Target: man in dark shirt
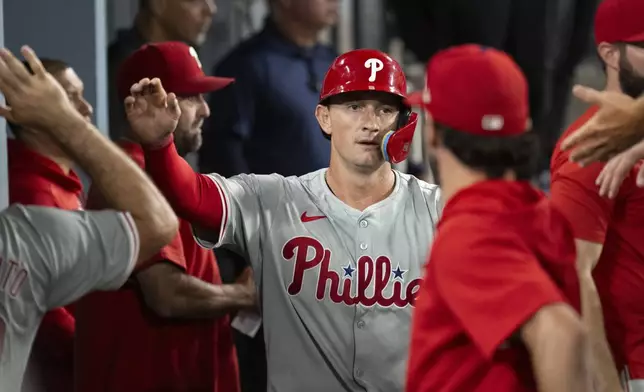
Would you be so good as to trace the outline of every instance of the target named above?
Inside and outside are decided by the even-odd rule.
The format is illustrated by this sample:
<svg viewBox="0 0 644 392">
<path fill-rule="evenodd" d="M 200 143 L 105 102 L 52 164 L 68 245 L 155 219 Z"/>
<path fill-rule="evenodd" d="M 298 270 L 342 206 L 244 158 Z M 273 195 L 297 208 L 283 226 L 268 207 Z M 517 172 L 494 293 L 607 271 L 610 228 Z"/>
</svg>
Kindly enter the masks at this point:
<svg viewBox="0 0 644 392">
<path fill-rule="evenodd" d="M 109 107 L 110 135 L 114 140 L 123 135 L 123 130 L 126 125 L 124 108 L 116 89 L 116 73 L 121 63 L 132 53 L 146 43 L 168 41 L 181 41 L 192 46 L 198 47 L 204 43 L 208 31 L 211 25 L 213 16 L 216 11 L 215 0 L 194 1 L 176 0 L 139 0 L 139 9 L 132 27 L 124 30 L 120 30 L 116 39 L 108 48 Z"/>
<path fill-rule="evenodd" d="M 331 145 L 324 138 L 313 114 L 319 98 L 319 85 L 336 54 L 333 49 L 319 42 L 318 36 L 323 29 L 335 23 L 337 16 L 338 0 L 314 0 L 294 1 L 270 0 L 270 14 L 262 31 L 241 43 L 216 66 L 213 74 L 236 78 L 236 83 L 225 89 L 212 94 L 210 104 L 212 115 L 205 125 L 204 142 L 199 161 L 201 171 L 219 173 L 225 176 L 247 173 L 265 174 L 275 172 L 284 175 L 299 175 L 325 167 L 328 163 Z"/>
</svg>

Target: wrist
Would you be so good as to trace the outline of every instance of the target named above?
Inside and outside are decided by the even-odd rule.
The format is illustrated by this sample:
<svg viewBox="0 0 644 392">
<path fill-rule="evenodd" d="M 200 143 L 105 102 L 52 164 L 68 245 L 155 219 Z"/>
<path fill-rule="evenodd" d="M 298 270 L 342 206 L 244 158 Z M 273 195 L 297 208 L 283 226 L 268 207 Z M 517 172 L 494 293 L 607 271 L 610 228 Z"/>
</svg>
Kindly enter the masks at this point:
<svg viewBox="0 0 644 392">
<path fill-rule="evenodd" d="M 143 148 L 146 150 L 159 150 L 164 148 L 170 145 L 174 141 L 173 134 L 171 134 L 166 137 L 160 140 L 155 142 L 142 144 Z"/>
</svg>

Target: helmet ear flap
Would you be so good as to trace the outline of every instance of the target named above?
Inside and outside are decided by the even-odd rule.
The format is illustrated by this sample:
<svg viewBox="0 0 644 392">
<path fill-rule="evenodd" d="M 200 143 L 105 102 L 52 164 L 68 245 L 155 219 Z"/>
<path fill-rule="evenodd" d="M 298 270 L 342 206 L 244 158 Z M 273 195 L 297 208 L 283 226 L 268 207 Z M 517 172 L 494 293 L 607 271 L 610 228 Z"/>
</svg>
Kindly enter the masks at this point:
<svg viewBox="0 0 644 392">
<path fill-rule="evenodd" d="M 407 110 L 404 114 L 400 116 L 398 122 L 399 126 L 397 130 L 388 132 L 383 139 L 381 144 L 381 148 L 384 158 L 391 163 L 399 163 L 403 161 L 407 158 L 412 140 L 414 135 L 418 120 L 418 114 Z M 400 126 L 402 118 L 404 115 L 408 120 Z"/>
</svg>

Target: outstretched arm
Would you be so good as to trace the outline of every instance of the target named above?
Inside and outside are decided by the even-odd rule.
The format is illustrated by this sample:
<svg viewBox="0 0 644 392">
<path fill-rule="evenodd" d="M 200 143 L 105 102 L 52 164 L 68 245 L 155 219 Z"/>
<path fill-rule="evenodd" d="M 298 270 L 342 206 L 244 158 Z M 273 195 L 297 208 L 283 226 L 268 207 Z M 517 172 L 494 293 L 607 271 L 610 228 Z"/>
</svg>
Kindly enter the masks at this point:
<svg viewBox="0 0 644 392">
<path fill-rule="evenodd" d="M 147 148 L 145 157 L 147 171 L 180 217 L 188 221 L 192 224 L 215 232 L 219 231 L 224 213 L 223 197 L 221 191 L 215 182 L 207 176 L 194 172 L 190 165 L 179 155 L 173 142 L 171 136 L 166 145 L 159 148 Z"/>
<path fill-rule="evenodd" d="M 177 153 L 172 136 L 181 115 L 181 111 L 176 96 L 172 93 L 167 94 L 158 78 L 150 80 L 146 78 L 133 85 L 130 91 L 131 95 L 125 99 L 125 108 L 131 130 L 146 151 L 146 167 L 152 178 L 180 217 L 195 225 L 219 232 L 224 212 L 224 206 L 222 193 L 218 186 L 209 177 L 194 172 L 188 163 Z"/>
</svg>

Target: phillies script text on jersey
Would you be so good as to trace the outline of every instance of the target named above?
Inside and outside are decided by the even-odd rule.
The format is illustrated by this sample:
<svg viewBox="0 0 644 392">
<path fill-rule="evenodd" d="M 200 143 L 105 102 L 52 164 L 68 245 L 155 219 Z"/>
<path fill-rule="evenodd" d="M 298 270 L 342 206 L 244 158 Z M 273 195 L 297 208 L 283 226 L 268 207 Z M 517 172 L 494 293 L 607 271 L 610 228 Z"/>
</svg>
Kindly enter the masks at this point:
<svg viewBox="0 0 644 392">
<path fill-rule="evenodd" d="M 421 277 L 414 279 L 403 288 L 402 275 L 399 266 L 397 271 L 392 268 L 392 264 L 389 258 L 385 256 L 379 256 L 374 260 L 369 256 L 364 255 L 358 259 L 355 272 L 357 276 L 357 290 L 352 290 L 353 279 L 351 279 L 354 271 L 345 268 L 345 278 L 340 289 L 341 276 L 338 272 L 329 269 L 330 260 L 332 253 L 330 249 L 326 249 L 318 240 L 310 237 L 297 237 L 288 241 L 283 247 L 282 256 L 287 260 L 293 260 L 295 264 L 292 280 L 288 287 L 288 294 L 297 295 L 301 292 L 304 273 L 319 266 L 316 296 L 317 300 L 324 300 L 327 284 L 330 283 L 329 299 L 334 302 L 349 305 L 361 304 L 368 307 L 377 304 L 384 307 L 396 306 L 402 308 L 409 305 L 413 306 L 422 281 Z M 390 281 L 394 274 L 392 297 L 385 297 L 384 291 Z M 370 287 L 374 287 L 373 295 L 369 296 L 366 292 Z M 307 258 L 309 248 L 313 248 L 313 257 Z M 401 280 L 396 280 L 399 276 Z"/>
<path fill-rule="evenodd" d="M 406 174 L 395 171 L 396 181 L 391 194 L 385 199 L 362 210 L 352 208 L 336 197 L 326 182 L 326 168 L 300 177 L 284 177 L 277 175 L 240 175 L 226 179 L 216 174 L 208 175 L 219 191 L 216 196 L 225 209 L 217 244 L 238 253 L 251 263 L 261 295 L 262 313 L 268 368 L 268 390 L 289 392 L 296 391 L 396 392 L 404 390 L 411 320 L 429 250 L 440 214 L 440 191 L 436 185 L 428 184 Z"/>
</svg>

